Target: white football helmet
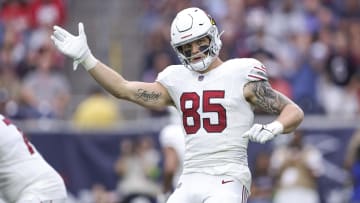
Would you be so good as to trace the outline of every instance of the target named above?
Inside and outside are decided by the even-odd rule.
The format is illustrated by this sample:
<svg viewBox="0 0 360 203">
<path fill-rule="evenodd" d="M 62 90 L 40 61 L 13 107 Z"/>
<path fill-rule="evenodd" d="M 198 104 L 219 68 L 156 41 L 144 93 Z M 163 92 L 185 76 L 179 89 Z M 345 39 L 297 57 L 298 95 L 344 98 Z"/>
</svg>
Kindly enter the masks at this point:
<svg viewBox="0 0 360 203">
<path fill-rule="evenodd" d="M 188 8 L 179 12 L 173 21 L 171 25 L 171 44 L 178 56 L 182 64 L 194 71 L 202 71 L 206 70 L 209 66 L 215 59 L 218 55 L 222 45 L 222 43 L 220 39 L 221 33 L 219 35 L 218 29 L 214 20 L 207 14 L 202 10 L 198 8 Z M 190 61 L 195 56 L 186 56 L 181 50 L 181 46 L 199 39 L 207 36 L 210 40 L 210 45 L 204 49 L 201 49 L 201 52 L 207 54 L 207 57 L 198 62 L 192 63 Z"/>
</svg>

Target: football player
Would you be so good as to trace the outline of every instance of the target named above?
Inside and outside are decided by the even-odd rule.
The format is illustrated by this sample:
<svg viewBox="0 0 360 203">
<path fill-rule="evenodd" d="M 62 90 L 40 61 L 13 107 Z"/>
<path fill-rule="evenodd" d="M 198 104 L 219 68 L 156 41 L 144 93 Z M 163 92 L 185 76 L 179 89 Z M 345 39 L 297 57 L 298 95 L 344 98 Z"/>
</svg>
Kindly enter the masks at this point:
<svg viewBox="0 0 360 203">
<path fill-rule="evenodd" d="M 81 64 L 99 84 L 116 97 L 130 101 L 151 109 L 162 109 L 170 104 L 177 108 L 182 118 L 182 123 L 185 134 L 185 150 L 183 171 L 178 184 L 173 194 L 168 198 L 168 203 L 233 203 L 246 202 L 249 194 L 251 179 L 247 158 L 247 148 L 249 140 L 262 143 L 272 139 L 277 135 L 283 133 L 288 133 L 296 129 L 303 119 L 303 111 L 291 100 L 271 87 L 268 80 L 266 67 L 256 59 L 250 58 L 235 58 L 223 62 L 218 56 L 222 44 L 216 22 L 200 8 L 188 8 L 179 12 L 172 22 L 170 33 L 172 46 L 179 57 L 182 64 L 168 66 L 159 74 L 155 82 L 149 83 L 127 80 L 93 56 L 88 46 L 83 24 L 79 22 L 79 35 L 75 36 L 58 26 L 54 26 L 54 31 L 51 37 L 56 47 L 64 54 L 74 59 L 74 68 Z M 254 123 L 254 107 L 266 112 L 277 115 L 275 120 L 267 124 Z"/>
<path fill-rule="evenodd" d="M 0 196 L 5 202 L 18 203 L 65 203 L 66 198 L 67 196 L 64 182 L 60 175 L 47 163 L 34 146 L 20 130 L 0 113 Z"/>
<path fill-rule="evenodd" d="M 163 182 L 162 193 L 163 191 L 162 198 L 167 199 L 176 186 L 179 178 L 182 172 L 184 155 L 185 148 L 184 145 L 185 144 L 184 137 L 185 134 L 182 127 L 178 113 L 175 108 L 169 108 L 170 116 L 170 123 L 163 128 L 160 132 L 159 136 L 159 140 L 162 150 L 163 160 Z"/>
</svg>

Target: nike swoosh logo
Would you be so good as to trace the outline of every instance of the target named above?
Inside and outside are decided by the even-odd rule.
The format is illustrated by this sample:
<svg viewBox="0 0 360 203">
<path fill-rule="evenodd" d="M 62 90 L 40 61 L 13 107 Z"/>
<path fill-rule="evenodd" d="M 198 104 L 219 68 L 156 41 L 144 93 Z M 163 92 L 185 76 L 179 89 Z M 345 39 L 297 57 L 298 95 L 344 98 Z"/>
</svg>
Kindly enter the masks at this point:
<svg viewBox="0 0 360 203">
<path fill-rule="evenodd" d="M 234 182 L 234 180 L 226 180 L 228 181 L 222 180 L 222 182 L 220 183 L 224 184 L 232 182 Z"/>
</svg>

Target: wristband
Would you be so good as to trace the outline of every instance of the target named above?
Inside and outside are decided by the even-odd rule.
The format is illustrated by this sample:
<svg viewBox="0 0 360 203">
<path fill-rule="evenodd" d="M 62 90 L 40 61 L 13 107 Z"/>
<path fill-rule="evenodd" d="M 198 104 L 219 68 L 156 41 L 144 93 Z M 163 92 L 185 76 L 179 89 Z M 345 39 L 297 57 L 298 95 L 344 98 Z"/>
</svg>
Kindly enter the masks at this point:
<svg viewBox="0 0 360 203">
<path fill-rule="evenodd" d="M 274 135 L 275 135 L 283 133 L 284 128 L 283 124 L 278 121 L 273 121 L 273 122 L 266 125 L 266 129 L 270 130 Z"/>
<path fill-rule="evenodd" d="M 98 61 L 90 52 L 81 63 L 87 71 L 88 71 L 95 67 Z"/>
</svg>

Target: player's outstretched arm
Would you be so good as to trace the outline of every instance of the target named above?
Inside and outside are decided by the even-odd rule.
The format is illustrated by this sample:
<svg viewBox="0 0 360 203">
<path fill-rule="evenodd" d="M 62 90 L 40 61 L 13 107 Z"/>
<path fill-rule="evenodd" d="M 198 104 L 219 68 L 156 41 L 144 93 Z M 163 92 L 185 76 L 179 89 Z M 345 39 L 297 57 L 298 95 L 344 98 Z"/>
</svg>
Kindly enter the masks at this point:
<svg viewBox="0 0 360 203">
<path fill-rule="evenodd" d="M 100 85 L 117 98 L 124 99 L 131 101 L 148 108 L 157 109 L 163 108 L 165 106 L 171 104 L 171 99 L 166 89 L 161 84 L 156 82 L 152 83 L 136 82 L 128 81 L 112 69 L 94 57 L 88 46 L 83 24 L 80 22 L 78 26 L 79 32 L 78 36 L 73 35 L 64 29 L 58 26 L 54 26 L 54 30 L 51 38 L 58 50 L 74 60 L 73 67 L 75 71 L 80 63 Z"/>
<path fill-rule="evenodd" d="M 277 91 L 271 88 L 270 84 L 266 81 L 256 81 L 247 83 L 244 88 L 244 92 L 245 96 L 249 102 L 257 108 L 262 110 L 268 113 L 278 115 L 277 119 L 273 122 L 266 125 L 256 124 L 245 134 L 249 135 L 251 140 L 263 143 L 271 139 L 276 135 L 282 133 L 289 133 L 295 130 L 300 124 L 304 118 L 304 114 L 301 108 L 288 98 L 284 95 Z"/>
</svg>

